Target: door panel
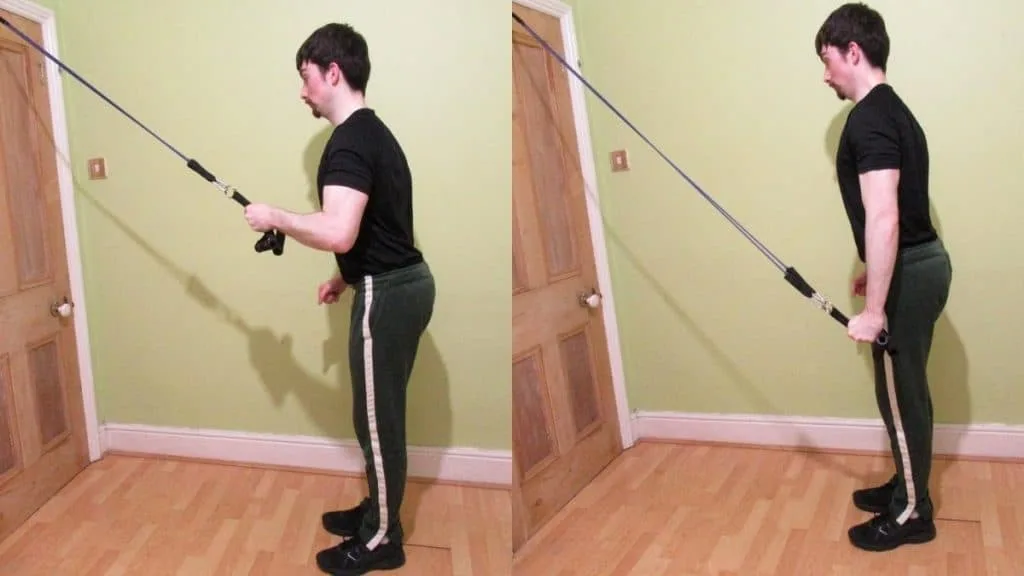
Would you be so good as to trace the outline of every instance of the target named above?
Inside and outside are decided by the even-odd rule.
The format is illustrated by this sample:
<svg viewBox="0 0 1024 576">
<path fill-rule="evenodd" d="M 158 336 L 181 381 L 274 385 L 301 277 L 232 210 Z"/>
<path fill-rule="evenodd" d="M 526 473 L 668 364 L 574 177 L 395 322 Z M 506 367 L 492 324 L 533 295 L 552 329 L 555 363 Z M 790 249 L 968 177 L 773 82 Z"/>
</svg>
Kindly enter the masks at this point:
<svg viewBox="0 0 1024 576">
<path fill-rule="evenodd" d="M 595 291 L 597 280 L 566 71 L 519 24 L 513 24 L 513 291 L 513 484 L 514 550 L 518 548 L 622 451 L 601 308 L 588 306 L 579 297 Z M 514 10 L 559 51 L 562 45 L 558 20 L 535 11 L 515 6 Z"/>
<path fill-rule="evenodd" d="M 0 154 L 0 352 L 0 540 L 6 537 L 88 464 L 88 453 L 74 330 L 74 320 L 64 246 L 64 235 L 43 57 L 4 27 L 0 34 Z M 23 18 L 2 12 L 10 22 L 42 45 L 41 27 Z M 68 300 L 67 316 L 53 307 Z"/>
<path fill-rule="evenodd" d="M 20 461 L 20 444 L 16 434 L 17 427 L 13 425 L 15 417 L 9 355 L 0 356 L 0 482 L 7 479 L 18 468 Z"/>
<path fill-rule="evenodd" d="M 26 47 L 0 49 L 0 66 L 4 73 L 0 75 L 0 92 L 3 96 L 3 105 L 0 109 L 0 132 L 7 141 L 27 144 L 23 146 L 3 146 L 3 163 L 6 172 L 8 208 L 11 216 L 12 234 L 15 247 L 16 274 L 11 278 L 24 288 L 50 279 L 49 261 L 46 243 L 46 224 L 44 220 L 45 200 L 38 192 L 40 188 L 38 164 L 32 156 L 38 149 L 33 134 L 32 115 L 29 103 L 25 98 L 17 95 L 28 83 L 28 70 L 31 66 Z"/>
</svg>

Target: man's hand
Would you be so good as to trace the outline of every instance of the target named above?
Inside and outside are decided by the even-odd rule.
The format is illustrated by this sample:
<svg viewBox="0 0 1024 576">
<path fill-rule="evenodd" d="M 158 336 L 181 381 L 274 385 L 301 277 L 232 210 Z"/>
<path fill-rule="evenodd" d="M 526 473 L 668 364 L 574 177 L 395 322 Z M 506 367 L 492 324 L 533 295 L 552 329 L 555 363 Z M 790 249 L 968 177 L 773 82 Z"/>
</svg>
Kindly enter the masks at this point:
<svg viewBox="0 0 1024 576">
<path fill-rule="evenodd" d="M 852 287 L 852 291 L 853 295 L 862 297 L 866 295 L 867 277 L 867 272 L 865 271 L 856 278 L 853 282 Z"/>
<path fill-rule="evenodd" d="M 341 293 L 347 289 L 347 285 L 340 276 L 336 276 L 320 285 L 318 292 L 318 304 L 332 304 L 337 302 Z"/>
<path fill-rule="evenodd" d="M 252 229 L 258 232 L 263 232 L 278 228 L 276 224 L 278 214 L 278 210 L 271 206 L 264 204 L 251 203 L 245 207 L 245 218 Z"/>
<path fill-rule="evenodd" d="M 865 310 L 850 319 L 848 323 L 848 336 L 852 339 L 858 342 L 871 342 L 875 341 L 880 333 L 884 329 L 886 319 L 884 314 Z"/>
</svg>

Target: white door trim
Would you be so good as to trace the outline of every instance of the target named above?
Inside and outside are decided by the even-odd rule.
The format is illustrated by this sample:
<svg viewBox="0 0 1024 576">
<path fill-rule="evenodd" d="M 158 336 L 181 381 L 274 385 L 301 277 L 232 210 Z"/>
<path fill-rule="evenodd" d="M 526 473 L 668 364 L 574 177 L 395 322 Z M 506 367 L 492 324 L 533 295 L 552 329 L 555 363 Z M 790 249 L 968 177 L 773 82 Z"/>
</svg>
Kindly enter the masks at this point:
<svg viewBox="0 0 1024 576">
<path fill-rule="evenodd" d="M 616 314 L 601 211 L 590 131 L 583 84 L 573 75 L 567 72 L 578 144 L 578 149 L 583 175 L 584 185 L 590 193 L 585 194 L 599 286 L 603 302 L 602 308 L 621 438 L 624 449 L 634 444 L 633 423 L 629 410 Z M 565 53 L 563 57 L 570 65 L 579 60 L 572 8 L 560 0 L 513 0 L 513 5 L 517 4 L 559 18 Z"/>
<path fill-rule="evenodd" d="M 91 359 L 91 349 L 88 336 L 87 319 L 73 182 L 69 161 L 68 134 L 60 68 L 46 57 L 46 73 L 56 154 L 55 158 L 59 185 L 71 295 L 74 306 L 77 353 L 90 461 L 97 461 L 101 455 L 98 427 L 97 409 Z M 56 16 L 52 10 L 25 0 L 0 0 L 0 8 L 38 23 L 42 26 L 43 38 L 42 46 L 56 58 L 60 58 L 58 50 Z"/>
</svg>

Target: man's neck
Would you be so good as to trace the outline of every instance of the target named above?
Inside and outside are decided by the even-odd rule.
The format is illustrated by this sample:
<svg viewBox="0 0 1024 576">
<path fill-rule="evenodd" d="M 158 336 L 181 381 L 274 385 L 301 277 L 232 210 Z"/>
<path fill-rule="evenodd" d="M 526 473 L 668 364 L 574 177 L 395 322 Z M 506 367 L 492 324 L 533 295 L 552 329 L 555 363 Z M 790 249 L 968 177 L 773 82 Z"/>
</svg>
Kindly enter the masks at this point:
<svg viewBox="0 0 1024 576">
<path fill-rule="evenodd" d="M 853 99 L 854 103 L 860 102 L 863 98 L 877 86 L 881 84 L 887 83 L 886 74 L 879 70 L 872 69 L 863 76 L 857 84 Z"/>
<path fill-rule="evenodd" d="M 328 119 L 335 128 L 347 119 L 356 111 L 366 107 L 365 101 L 364 97 L 357 93 L 341 97 Z"/>
</svg>

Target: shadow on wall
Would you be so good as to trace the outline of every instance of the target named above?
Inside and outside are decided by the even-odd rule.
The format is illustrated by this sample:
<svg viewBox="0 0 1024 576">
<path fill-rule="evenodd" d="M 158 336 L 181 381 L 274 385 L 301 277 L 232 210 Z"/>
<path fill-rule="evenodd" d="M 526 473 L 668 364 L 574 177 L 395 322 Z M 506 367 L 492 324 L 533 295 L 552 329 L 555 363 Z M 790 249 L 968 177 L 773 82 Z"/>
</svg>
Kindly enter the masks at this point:
<svg viewBox="0 0 1024 576">
<path fill-rule="evenodd" d="M 963 344 L 948 312 L 944 312 L 936 324 L 928 370 L 929 381 L 934 407 L 935 424 L 969 424 L 971 417 L 970 393 L 968 382 L 968 362 Z M 825 151 L 831 163 L 835 166 L 835 158 L 843 128 L 852 105 L 847 103 L 829 125 L 825 139 Z M 854 251 L 849 279 L 848 303 L 851 316 L 863 307 L 863 298 L 852 296 L 853 280 L 863 272 L 864 266 Z M 874 370 L 870 346 L 858 346 L 858 351 L 865 365 L 869 377 L 873 377 Z M 930 209 L 931 218 L 941 239 L 944 235 L 932 192 L 932 201 Z M 956 296 L 956 262 L 951 253 L 954 270 L 950 301 Z M 950 449 L 957 450 L 958 446 L 949 446 Z M 933 178 L 931 185 L 933 189 L 936 183 Z M 833 169 L 833 179 L 837 178 Z"/>
</svg>

